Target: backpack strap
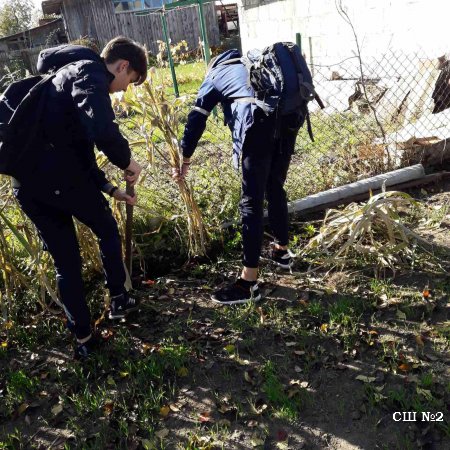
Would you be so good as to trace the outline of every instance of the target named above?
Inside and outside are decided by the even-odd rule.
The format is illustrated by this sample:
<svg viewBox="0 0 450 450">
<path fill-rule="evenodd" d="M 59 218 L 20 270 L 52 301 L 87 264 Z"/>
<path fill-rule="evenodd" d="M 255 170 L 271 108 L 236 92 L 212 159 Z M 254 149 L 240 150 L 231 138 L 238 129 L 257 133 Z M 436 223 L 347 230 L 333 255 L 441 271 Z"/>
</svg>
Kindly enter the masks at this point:
<svg viewBox="0 0 450 450">
<path fill-rule="evenodd" d="M 314 86 L 310 83 L 304 81 L 302 75 L 300 63 L 294 54 L 292 45 L 285 45 L 288 49 L 297 71 L 299 79 L 299 86 L 301 95 L 303 99 L 307 101 L 316 100 L 320 108 L 324 110 L 325 106 L 315 90 Z"/>
<path fill-rule="evenodd" d="M 312 142 L 316 141 L 314 139 L 312 128 L 309 111 L 307 110 L 306 114 L 307 130 L 311 140 Z"/>
<path fill-rule="evenodd" d="M 242 63 L 247 69 L 248 72 L 247 83 L 248 86 L 251 86 L 250 73 L 250 71 L 252 67 L 252 62 L 247 57 L 243 56 L 239 58 L 233 58 L 223 62 L 222 62 L 217 65 L 229 65 L 238 63 Z"/>
</svg>

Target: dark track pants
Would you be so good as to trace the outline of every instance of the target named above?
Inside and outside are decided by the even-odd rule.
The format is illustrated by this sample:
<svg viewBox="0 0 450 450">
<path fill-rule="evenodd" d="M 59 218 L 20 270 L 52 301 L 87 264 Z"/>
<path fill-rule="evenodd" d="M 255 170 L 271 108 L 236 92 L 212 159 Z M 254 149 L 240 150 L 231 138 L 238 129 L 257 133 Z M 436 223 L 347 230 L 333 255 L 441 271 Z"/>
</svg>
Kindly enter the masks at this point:
<svg viewBox="0 0 450 450">
<path fill-rule="evenodd" d="M 255 116 L 254 123 L 247 133 L 242 152 L 242 192 L 240 206 L 242 222 L 243 252 L 243 265 L 250 268 L 257 268 L 259 261 L 263 236 L 263 220 L 264 198 L 267 198 L 269 222 L 277 244 L 288 245 L 288 213 L 286 193 L 284 187 L 290 162 L 299 128 L 296 118 L 288 117 L 280 124 L 279 136 L 275 139 L 275 116 L 266 117 L 262 111 L 257 110 Z"/>
<path fill-rule="evenodd" d="M 43 195 L 36 195 L 28 188 L 22 187 L 14 190 L 16 197 L 22 209 L 35 225 L 41 238 L 54 260 L 56 271 L 58 288 L 69 319 L 75 324 L 75 333 L 78 338 L 84 338 L 90 334 L 90 314 L 85 298 L 84 288 L 81 271 L 82 264 L 78 242 L 73 221 L 73 217 L 88 226 L 98 238 L 107 285 L 111 296 L 118 295 L 124 292 L 125 273 L 122 255 L 121 242 L 116 221 L 113 217 L 108 203 L 101 192 L 93 185 L 87 185 L 62 192 L 58 191 L 51 191 Z"/>
</svg>

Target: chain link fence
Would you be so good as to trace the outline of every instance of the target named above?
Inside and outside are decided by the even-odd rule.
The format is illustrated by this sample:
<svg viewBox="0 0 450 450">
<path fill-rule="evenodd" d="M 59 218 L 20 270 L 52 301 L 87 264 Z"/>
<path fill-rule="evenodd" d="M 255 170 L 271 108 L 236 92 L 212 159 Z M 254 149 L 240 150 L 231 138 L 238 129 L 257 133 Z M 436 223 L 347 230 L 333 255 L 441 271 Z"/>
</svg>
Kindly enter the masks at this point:
<svg viewBox="0 0 450 450">
<path fill-rule="evenodd" d="M 287 191 L 290 201 L 295 199 L 420 162 L 437 165 L 444 160 L 446 152 L 446 139 L 450 134 L 450 112 L 445 110 L 433 115 L 434 102 L 432 97 L 445 64 L 443 59 L 429 57 L 420 52 L 409 54 L 391 52 L 364 60 L 354 56 L 334 64 L 310 66 L 317 92 L 326 106 L 322 111 L 314 101 L 309 104 L 315 142 L 311 142 L 305 126 L 300 130 L 287 181 Z M 229 129 L 224 125 L 221 112 L 219 107 L 216 115 L 211 115 L 197 152 L 207 152 L 197 161 L 219 158 L 222 165 L 225 158 L 231 166 L 231 141 Z M 184 93 L 190 95 L 191 99 L 181 120 L 184 121 L 195 100 L 196 89 L 190 86 Z M 197 66 L 196 70 L 205 70 Z M 183 85 L 183 74 L 180 78 Z"/>
<path fill-rule="evenodd" d="M 419 52 L 415 54 L 391 53 L 363 60 L 355 56 L 332 64 L 311 66 L 316 88 L 326 107 L 322 111 L 314 101 L 310 105 L 311 119 L 315 142 L 311 142 L 305 126 L 300 130 L 286 184 L 288 199 L 292 201 L 329 189 L 423 161 L 428 153 L 434 156 L 445 147 L 449 131 L 449 114 L 447 110 L 432 115 L 434 104 L 432 97 L 443 65 L 441 60 L 426 57 Z M 239 217 L 238 206 L 240 195 L 240 174 L 232 166 L 232 144 L 230 130 L 224 124 L 221 108 L 217 107 L 216 112 L 209 117 L 206 128 L 194 155 L 189 178 L 209 231 L 217 237 L 223 224 L 237 221 Z M 155 158 L 147 167 L 139 192 L 143 215 L 137 215 L 136 238 L 145 248 L 144 237 L 157 230 L 161 233 L 161 220 L 153 220 L 157 217 L 175 218 L 177 233 L 168 232 L 160 244 L 172 248 L 180 243 L 168 243 L 171 237 L 183 235 L 183 206 L 179 201 L 176 185 L 170 178 L 170 168 L 167 161 Z M 205 74 L 205 65 L 202 61 L 192 64 L 182 62 L 176 69 L 181 95 L 188 96 L 179 113 L 178 140 L 182 136 L 187 117 L 195 102 L 196 94 Z M 123 123 L 125 133 L 131 141 L 142 139 L 138 128 L 127 127 L 125 117 Z M 169 70 L 165 68 L 162 72 L 169 99 L 174 99 Z M 165 140 L 155 132 L 152 143 L 164 153 Z M 153 258 L 155 246 L 149 244 L 147 256 Z M 145 164 L 145 153 L 136 148 L 137 153 Z"/>
</svg>

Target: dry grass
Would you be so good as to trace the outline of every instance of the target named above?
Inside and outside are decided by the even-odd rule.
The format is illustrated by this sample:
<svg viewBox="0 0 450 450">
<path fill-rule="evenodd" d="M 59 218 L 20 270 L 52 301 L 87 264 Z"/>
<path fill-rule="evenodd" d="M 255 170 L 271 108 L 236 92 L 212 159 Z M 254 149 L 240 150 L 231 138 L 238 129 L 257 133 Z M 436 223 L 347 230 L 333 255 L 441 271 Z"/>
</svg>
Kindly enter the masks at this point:
<svg viewBox="0 0 450 450">
<path fill-rule="evenodd" d="M 418 262 L 423 263 L 431 257 L 435 258 L 434 254 L 436 247 L 415 232 L 406 225 L 408 217 L 415 213 L 419 216 L 427 215 L 422 205 L 406 193 L 395 191 L 388 191 L 371 197 L 367 202 L 362 204 L 352 203 L 342 210 L 329 210 L 317 235 L 311 239 L 302 252 L 305 255 L 312 255 L 316 263 L 327 266 L 349 267 L 357 265 L 361 261 L 374 267 L 376 273 L 384 268 L 388 268 L 394 271 L 398 268 L 407 266 L 412 267 Z"/>
<path fill-rule="evenodd" d="M 130 89 L 120 100 L 122 108 L 130 114 L 129 121 L 134 127 L 134 131 L 138 133 L 139 138 L 131 142 L 131 146 L 144 146 L 150 163 L 153 167 L 158 160 L 162 161 L 171 168 L 180 169 L 182 162 L 182 155 L 178 139 L 180 128 L 179 118 L 183 105 L 187 102 L 187 97 L 169 98 L 166 93 L 166 87 L 163 80 L 157 78 L 155 71 L 151 71 L 149 79 L 141 86 Z M 202 255 L 206 254 L 207 233 L 203 222 L 201 213 L 193 194 L 191 187 L 187 181 L 184 179 L 177 182 L 180 195 L 184 205 L 188 229 L 189 243 L 189 252 L 191 256 Z M 156 134 L 164 139 L 164 146 L 155 144 Z"/>
</svg>

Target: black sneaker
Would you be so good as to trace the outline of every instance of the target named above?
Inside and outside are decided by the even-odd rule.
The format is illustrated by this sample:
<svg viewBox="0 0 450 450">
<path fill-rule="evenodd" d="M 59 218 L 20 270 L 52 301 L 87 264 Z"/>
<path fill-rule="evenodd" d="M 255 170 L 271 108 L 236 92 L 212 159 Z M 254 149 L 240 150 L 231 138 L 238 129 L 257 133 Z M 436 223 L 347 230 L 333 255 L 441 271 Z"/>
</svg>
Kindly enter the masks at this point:
<svg viewBox="0 0 450 450">
<path fill-rule="evenodd" d="M 92 356 L 99 347 L 100 341 L 97 337 L 92 335 L 88 341 L 82 344 L 77 342 L 74 353 L 74 360 L 85 360 Z"/>
<path fill-rule="evenodd" d="M 228 285 L 214 292 L 211 297 L 213 302 L 230 305 L 235 304 L 241 304 L 260 300 L 261 296 L 257 282 L 250 282 L 239 278 L 236 282 Z"/>
<path fill-rule="evenodd" d="M 293 256 L 290 252 L 289 250 L 281 250 L 274 248 L 272 248 L 269 254 L 269 259 L 273 262 L 278 266 L 284 269 L 288 270 L 292 267 L 294 262 L 293 260 Z"/>
<path fill-rule="evenodd" d="M 139 309 L 139 300 L 135 298 L 129 296 L 128 293 L 125 293 L 111 298 L 111 303 L 110 307 L 109 316 L 108 316 L 110 320 L 120 320 L 125 318 L 127 314 L 128 314 Z"/>
</svg>

